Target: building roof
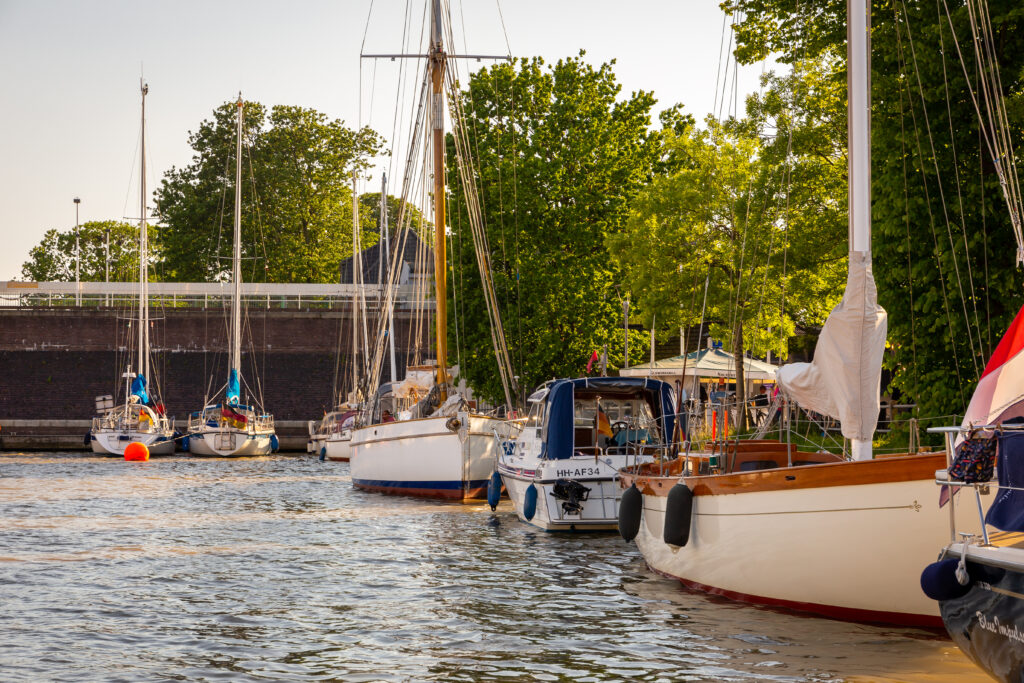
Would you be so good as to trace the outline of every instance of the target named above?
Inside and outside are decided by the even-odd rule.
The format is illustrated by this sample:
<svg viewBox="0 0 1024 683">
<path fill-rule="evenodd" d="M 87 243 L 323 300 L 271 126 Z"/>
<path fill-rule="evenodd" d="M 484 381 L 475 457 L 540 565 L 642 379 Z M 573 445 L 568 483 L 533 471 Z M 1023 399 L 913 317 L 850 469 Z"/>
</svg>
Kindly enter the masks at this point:
<svg viewBox="0 0 1024 683">
<path fill-rule="evenodd" d="M 425 257 L 420 269 L 420 273 L 433 273 L 433 253 L 432 246 L 423 242 L 415 231 L 407 230 L 408 236 L 405 240 L 405 246 L 402 256 L 402 260 L 407 266 L 410 272 L 416 264 L 416 257 L 422 247 Z M 373 246 L 367 248 L 362 251 L 363 275 L 363 281 L 367 284 L 382 284 L 387 278 L 387 273 L 381 264 L 382 243 L 379 242 Z M 352 283 L 353 265 L 353 257 L 341 261 L 339 265 L 339 282 L 344 283 Z M 392 249 L 395 236 L 392 236 Z"/>
</svg>

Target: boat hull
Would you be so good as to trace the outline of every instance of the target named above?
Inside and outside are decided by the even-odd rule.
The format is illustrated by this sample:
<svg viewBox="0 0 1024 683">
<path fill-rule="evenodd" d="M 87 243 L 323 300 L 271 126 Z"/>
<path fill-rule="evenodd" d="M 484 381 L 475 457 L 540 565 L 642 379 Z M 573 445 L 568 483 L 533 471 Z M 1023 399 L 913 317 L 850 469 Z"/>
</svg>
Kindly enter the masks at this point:
<svg viewBox="0 0 1024 683">
<path fill-rule="evenodd" d="M 498 469 L 509 497 L 520 520 L 546 531 L 586 532 L 591 531 L 616 531 L 618 527 L 618 510 L 621 494 L 617 470 L 636 460 L 636 456 L 604 456 L 600 461 L 592 455 L 554 461 L 541 461 L 514 463 L 512 457 L 500 456 Z M 559 480 L 576 482 L 588 489 L 587 500 L 580 503 L 579 512 L 572 512 L 572 506 L 565 507 L 566 500 L 556 495 L 556 485 Z M 533 518 L 527 519 L 524 513 L 526 492 L 531 484 L 537 489 L 537 503 Z"/>
<path fill-rule="evenodd" d="M 990 549 L 973 546 L 968 551 L 967 571 L 972 580 L 966 595 L 944 600 L 939 603 L 942 617 L 950 636 L 963 652 L 981 668 L 997 680 L 1018 682 L 1024 679 L 1024 560 L 1024 551 L 1016 549 L 1010 551 L 1014 557 L 1012 562 L 1000 562 L 1007 549 L 997 548 Z M 960 558 L 961 543 L 951 545 L 946 557 Z"/>
<path fill-rule="evenodd" d="M 384 493 L 453 500 L 478 500 L 486 498 L 487 481 L 494 469 L 497 446 L 494 430 L 503 438 L 508 434 L 509 426 L 505 421 L 485 416 L 469 415 L 465 418 L 464 438 L 460 438 L 459 430 L 449 429 L 449 422 L 460 418 L 436 417 L 384 423 L 353 430 L 351 441 L 350 467 L 353 485 L 359 489 Z"/>
<path fill-rule="evenodd" d="M 92 451 L 97 454 L 113 456 L 123 456 L 125 448 L 131 443 L 137 442 L 145 444 L 150 455 L 173 455 L 176 449 L 176 443 L 173 437 L 173 433 L 147 432 L 101 429 L 90 431 L 90 443 Z"/>
<path fill-rule="evenodd" d="M 249 433 L 240 430 L 224 429 L 212 429 L 207 431 L 195 432 L 190 432 L 188 442 L 190 454 L 197 456 L 226 457 L 245 457 L 269 455 L 272 451 L 272 440 L 273 432 L 263 432 Z"/>
<path fill-rule="evenodd" d="M 317 456 L 327 460 L 339 462 L 349 462 L 351 455 L 351 449 L 350 445 L 351 437 L 349 433 L 342 435 L 333 435 L 330 437 L 314 437 L 310 439 L 309 451 Z"/>
<path fill-rule="evenodd" d="M 667 494 L 680 478 L 622 475 L 623 488 L 635 482 L 643 494 L 643 516 L 636 542 L 650 568 L 698 590 L 748 602 L 803 611 L 844 620 L 935 627 L 942 625 L 936 603 L 924 596 L 919 583 L 921 568 L 934 559 L 936 549 L 949 541 L 949 508 L 939 509 L 934 475 L 947 464 L 943 453 L 854 462 L 835 463 L 712 476 L 684 477 L 693 494 L 689 541 L 684 547 L 672 547 L 663 540 Z M 977 512 L 972 505 L 956 505 L 958 521 L 965 530 L 977 527 Z"/>
</svg>

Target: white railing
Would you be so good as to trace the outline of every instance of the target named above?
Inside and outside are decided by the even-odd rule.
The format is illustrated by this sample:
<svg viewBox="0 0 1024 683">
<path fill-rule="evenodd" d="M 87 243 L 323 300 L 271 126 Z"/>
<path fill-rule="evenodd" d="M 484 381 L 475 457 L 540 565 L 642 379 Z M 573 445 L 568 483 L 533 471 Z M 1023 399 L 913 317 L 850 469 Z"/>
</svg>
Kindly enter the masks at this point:
<svg viewBox="0 0 1024 683">
<path fill-rule="evenodd" d="M 0 307 L 76 307 L 79 300 L 81 308 L 124 307 L 137 301 L 139 285 L 133 282 L 81 282 L 38 282 L 0 281 Z M 295 309 L 324 308 L 349 308 L 358 289 L 353 284 L 324 284 L 242 283 L 242 300 L 249 308 L 288 308 Z M 231 283 L 154 283 L 149 284 L 150 305 L 154 307 L 173 308 L 221 308 L 229 306 L 233 291 Z M 412 286 L 399 287 L 396 299 L 396 308 L 401 311 L 425 305 L 414 300 L 416 288 Z M 362 296 L 369 310 L 376 309 L 384 297 L 383 285 L 363 285 Z M 428 301 L 424 307 L 433 308 L 433 301 Z"/>
</svg>

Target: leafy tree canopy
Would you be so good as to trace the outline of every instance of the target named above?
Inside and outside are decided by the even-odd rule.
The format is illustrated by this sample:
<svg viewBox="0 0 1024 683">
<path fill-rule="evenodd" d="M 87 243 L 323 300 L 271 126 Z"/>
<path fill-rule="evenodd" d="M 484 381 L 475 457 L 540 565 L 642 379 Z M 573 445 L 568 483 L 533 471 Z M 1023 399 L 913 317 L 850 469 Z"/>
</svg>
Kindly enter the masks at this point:
<svg viewBox="0 0 1024 683">
<path fill-rule="evenodd" d="M 659 168 L 675 161 L 662 155 L 661 132 L 651 130 L 650 112 L 656 101 L 651 93 L 636 92 L 622 98 L 611 62 L 594 68 L 581 55 L 549 65 L 539 58 L 485 68 L 472 75 L 464 93 L 471 149 L 477 152 L 478 184 L 491 253 L 494 280 L 515 371 L 525 391 L 552 377 L 580 375 L 593 351 L 608 343 L 611 366 L 622 366 L 622 310 L 618 299 L 629 289 L 605 242 L 608 236 L 623 229 L 631 201 Z M 486 313 L 458 173 L 450 172 L 452 246 L 450 307 L 458 343 L 449 345 L 459 356 L 463 376 L 484 396 L 495 399 L 501 396 Z M 630 347 L 635 362 L 645 355 L 644 333 L 637 331 Z M 682 125 L 686 118 L 678 110 L 666 116 L 669 125 Z M 449 138 L 449 166 L 455 167 L 454 142 Z"/>
<path fill-rule="evenodd" d="M 137 281 L 139 257 L 139 226 L 117 221 L 90 221 L 81 225 L 78 233 L 81 260 L 80 269 L 82 281 L 105 281 L 107 274 L 107 246 L 109 238 L 109 280 L 113 282 L 122 281 Z M 22 265 L 22 276 L 27 280 L 40 282 L 47 281 L 75 282 L 76 258 L 76 229 L 64 231 L 49 229 L 39 244 L 31 249 L 28 260 Z M 156 231 L 149 225 L 151 239 Z"/>
<path fill-rule="evenodd" d="M 352 235 L 351 178 L 381 146 L 377 134 L 366 128 L 356 132 L 314 110 L 280 105 L 268 110 L 260 103 L 248 102 L 244 104 L 243 144 L 242 243 L 244 279 L 252 281 L 287 282 L 336 282 L 339 262 L 351 254 Z M 189 166 L 169 169 L 156 193 L 157 212 L 163 224 L 160 239 L 163 249 L 163 279 L 175 281 L 211 281 L 225 278 L 230 269 L 234 200 L 237 103 L 227 102 L 214 111 L 213 119 L 204 121 L 188 140 L 195 153 Z M 364 247 L 373 245 L 375 238 L 369 235 L 363 237 Z"/>
<path fill-rule="evenodd" d="M 941 4 L 878 1 L 872 3 L 872 165 L 874 270 L 881 304 L 889 311 L 889 352 L 885 362 L 893 373 L 892 388 L 907 402 L 916 402 L 923 417 L 962 414 L 988 356 L 1024 300 L 1009 219 L 992 158 L 982 142 L 970 91 L 980 89 L 967 7 L 959 0 Z M 721 5 L 736 16 L 737 56 L 744 61 L 756 61 L 772 51 L 788 63 L 828 55 L 845 60 L 846 3 L 840 0 L 809 3 L 796 0 L 732 0 Z M 1024 27 L 1024 7 L 1014 0 L 991 0 L 988 4 L 994 36 L 993 50 L 1000 70 L 1012 144 L 1019 155 L 1024 144 L 1024 42 L 1017 39 Z M 837 68 L 832 77 L 838 88 L 845 88 L 845 68 Z M 961 64 L 955 41 L 967 63 Z"/>
</svg>

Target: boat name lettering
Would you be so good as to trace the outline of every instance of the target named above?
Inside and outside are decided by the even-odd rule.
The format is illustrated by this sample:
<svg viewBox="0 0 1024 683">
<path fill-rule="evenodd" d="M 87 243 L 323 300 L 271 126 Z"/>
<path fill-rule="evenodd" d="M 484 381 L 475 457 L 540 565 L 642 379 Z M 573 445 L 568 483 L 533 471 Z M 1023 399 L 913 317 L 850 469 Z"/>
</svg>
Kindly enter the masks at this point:
<svg viewBox="0 0 1024 683">
<path fill-rule="evenodd" d="M 559 478 L 589 476 L 597 476 L 601 474 L 601 471 L 599 467 L 578 467 L 574 469 L 557 470 L 555 475 Z"/>
<path fill-rule="evenodd" d="M 990 632 L 998 634 L 1019 643 L 1024 643 L 1024 632 L 1021 631 L 1016 624 L 1008 625 L 1000 623 L 998 616 L 993 616 L 990 620 L 982 611 L 976 611 L 976 615 L 980 628 Z"/>
</svg>

